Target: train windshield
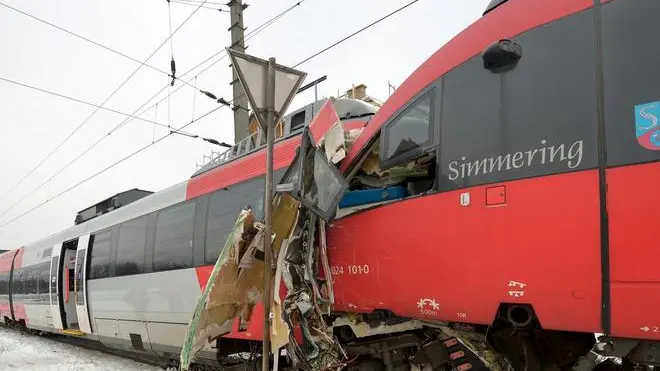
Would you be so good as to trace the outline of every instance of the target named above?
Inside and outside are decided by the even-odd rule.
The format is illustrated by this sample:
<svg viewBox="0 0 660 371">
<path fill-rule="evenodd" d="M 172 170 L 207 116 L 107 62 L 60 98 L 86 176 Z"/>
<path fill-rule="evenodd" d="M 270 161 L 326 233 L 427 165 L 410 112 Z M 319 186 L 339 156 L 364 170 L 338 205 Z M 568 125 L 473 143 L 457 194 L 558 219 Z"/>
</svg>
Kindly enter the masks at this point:
<svg viewBox="0 0 660 371">
<path fill-rule="evenodd" d="M 491 1 L 484 12 L 483 15 L 485 15 L 499 6 L 508 1 L 509 0 L 491 0 Z"/>
</svg>

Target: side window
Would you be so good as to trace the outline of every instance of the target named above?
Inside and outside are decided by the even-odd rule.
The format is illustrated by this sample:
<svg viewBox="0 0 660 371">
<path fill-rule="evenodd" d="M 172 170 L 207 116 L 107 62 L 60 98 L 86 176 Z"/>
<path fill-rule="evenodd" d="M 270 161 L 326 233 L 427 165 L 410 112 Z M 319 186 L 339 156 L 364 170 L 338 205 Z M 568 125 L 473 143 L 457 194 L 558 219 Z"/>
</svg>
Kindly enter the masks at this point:
<svg viewBox="0 0 660 371">
<path fill-rule="evenodd" d="M 36 293 L 37 289 L 36 283 L 35 270 L 31 267 L 26 273 L 26 286 L 25 293 L 28 294 L 32 294 Z"/>
<path fill-rule="evenodd" d="M 501 142 L 501 148 L 512 154 L 511 167 L 512 177 L 538 176 L 580 170 L 597 166 L 598 141 L 597 136 L 597 103 L 594 41 L 593 16 L 592 12 L 583 12 L 563 18 L 545 26 L 527 32 L 514 39 L 523 46 L 523 56 L 515 69 L 503 75 L 503 120 L 502 125 L 505 135 Z M 524 164 L 514 160 L 517 152 L 522 152 Z M 553 56 L 571 56 L 568 58 L 553 58 Z"/>
<path fill-rule="evenodd" d="M 470 165 L 469 169 L 465 162 L 479 161 L 483 158 L 495 156 L 504 150 L 500 143 L 502 136 L 502 128 L 500 124 L 501 94 L 501 76 L 484 69 L 481 57 L 477 56 L 469 60 L 444 76 L 443 81 L 443 96 L 442 105 L 440 159 L 440 177 L 438 185 L 440 191 L 453 189 L 478 184 L 481 176 L 487 171 L 481 163 L 477 163 L 478 168 Z"/>
<path fill-rule="evenodd" d="M 660 32 L 660 23 L 656 19 L 660 11 L 660 2 L 655 0 L 639 0 L 637 1 L 613 1 L 602 5 L 603 81 L 604 87 L 604 115 L 606 131 L 608 166 L 615 166 L 635 164 L 660 160 L 660 87 L 658 71 L 660 64 L 660 44 L 657 36 Z"/>
<path fill-rule="evenodd" d="M 193 253 L 193 224 L 195 209 L 195 201 L 174 206 L 159 213 L 157 219 L 156 233 L 154 251 L 154 270 L 159 271 L 188 268 L 192 267 Z"/>
<path fill-rule="evenodd" d="M 305 112 L 304 110 L 300 112 L 295 114 L 291 117 L 291 121 L 290 130 L 292 132 L 296 131 L 304 126 L 305 122 Z"/>
<path fill-rule="evenodd" d="M 227 237 L 233 228 L 240 212 L 245 207 L 250 206 L 257 220 L 261 218 L 263 214 L 264 182 L 264 177 L 260 177 L 243 183 L 220 190 L 215 193 L 210 197 L 207 224 L 207 228 L 205 248 L 205 262 L 208 264 L 214 264 L 226 242 Z M 274 181 L 279 180 L 274 175 Z"/>
<path fill-rule="evenodd" d="M 97 234 L 91 236 L 91 253 L 89 279 L 94 279 L 107 278 L 109 275 L 110 253 L 111 241 L 111 231 L 109 230 L 104 232 Z"/>
<path fill-rule="evenodd" d="M 22 269 L 19 269 L 14 271 L 14 275 L 13 277 L 14 281 L 12 286 L 12 290 L 11 290 L 13 295 L 19 295 L 24 293 L 24 282 L 23 284 L 24 278 L 24 273 Z"/>
<path fill-rule="evenodd" d="M 0 295 L 6 295 L 7 293 L 7 275 L 3 273 L 0 273 Z"/>
<path fill-rule="evenodd" d="M 117 251 L 117 258 L 115 264 L 115 276 L 121 276 L 126 275 L 139 274 L 144 271 L 144 266 L 146 239 L 147 233 L 147 217 L 145 216 L 124 223 L 120 226 L 119 231 Z"/>
<path fill-rule="evenodd" d="M 422 147 L 432 141 L 432 133 L 434 90 L 431 90 L 418 99 L 401 113 L 391 122 L 387 124 L 383 130 L 383 139 L 381 151 L 381 159 L 382 167 L 387 168 L 413 159 L 421 154 Z"/>
<path fill-rule="evenodd" d="M 483 67 L 483 61 L 480 55 L 471 59 L 444 76 L 441 127 L 441 156 L 439 190 L 444 190 L 579 170 L 597 166 L 596 89 L 592 14 L 583 12 L 531 30 L 513 38 L 523 49 L 522 57 L 515 68 L 507 72 L 493 73 Z"/>
<path fill-rule="evenodd" d="M 39 293 L 44 294 L 48 294 L 49 292 L 49 279 L 50 271 L 47 267 L 42 270 L 41 269 L 39 280 Z"/>
</svg>

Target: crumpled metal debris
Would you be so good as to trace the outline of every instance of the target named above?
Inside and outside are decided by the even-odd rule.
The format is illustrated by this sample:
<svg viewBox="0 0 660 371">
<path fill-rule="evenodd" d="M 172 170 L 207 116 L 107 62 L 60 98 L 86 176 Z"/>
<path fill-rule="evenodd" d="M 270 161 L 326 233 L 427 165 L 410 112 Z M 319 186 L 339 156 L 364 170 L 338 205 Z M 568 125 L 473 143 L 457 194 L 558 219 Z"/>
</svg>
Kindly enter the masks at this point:
<svg viewBox="0 0 660 371">
<path fill-rule="evenodd" d="M 339 343 L 327 326 L 323 316 L 329 312 L 333 298 L 322 294 L 331 290 L 331 280 L 319 280 L 319 274 L 321 269 L 326 277 L 330 277 L 329 266 L 322 261 L 319 267 L 318 260 L 320 254 L 326 255 L 321 259 L 327 262 L 326 249 L 315 242 L 319 241 L 324 244 L 324 236 L 319 227 L 324 228 L 324 223 L 312 212 L 303 207 L 291 240 L 281 252 L 283 258 L 281 267 L 283 281 L 287 291 L 283 304 L 282 317 L 291 330 L 298 326 L 302 329 L 303 342 L 300 346 L 294 341 L 289 341 L 287 348 L 295 366 L 301 369 L 310 370 L 317 370 L 331 367 L 345 360 L 345 355 Z M 316 239 L 316 232 L 322 235 L 320 239 Z M 330 287 L 325 286 L 330 282 Z"/>
<path fill-rule="evenodd" d="M 249 312 L 254 304 L 260 300 L 263 292 L 263 275 L 257 272 L 251 277 L 242 276 L 244 280 L 238 281 L 240 269 L 238 265 L 242 254 L 246 249 L 247 237 L 254 234 L 254 216 L 250 210 L 243 210 L 240 214 L 233 229 L 230 233 L 217 261 L 207 284 L 197 305 L 186 336 L 181 354 L 180 369 L 186 371 L 197 353 L 202 349 L 207 342 L 229 332 L 234 318 L 240 315 L 243 318 L 249 318 Z"/>
<path fill-rule="evenodd" d="M 347 152 L 346 145 L 346 134 L 343 125 L 341 121 L 337 121 L 328 131 L 319 142 L 319 146 L 322 146 L 328 159 L 334 164 L 336 164 L 345 158 Z"/>
<path fill-rule="evenodd" d="M 235 317 L 240 317 L 243 322 L 249 319 L 254 305 L 263 300 L 271 300 L 272 312 L 275 316 L 271 327 L 271 353 L 286 345 L 290 357 L 299 368 L 307 370 L 318 370 L 341 365 L 347 358 L 322 316 L 329 314 L 334 299 L 325 238 L 325 222 L 330 219 L 348 184 L 332 162 L 346 146 L 337 144 L 336 138 L 327 137 L 324 151 L 314 145 L 309 129 L 306 127 L 298 154 L 282 182 L 288 182 L 292 191 L 280 192 L 274 197 L 272 237 L 273 256 L 277 262 L 272 298 L 264 298 L 263 274 L 273 274 L 272 270 L 264 271 L 263 254 L 264 229 L 248 209 L 241 213 L 218 259 L 190 323 L 181 356 L 180 370 L 187 371 L 195 356 L 206 344 L 230 332 Z M 302 333 L 302 344 L 298 344 L 294 335 L 298 328 Z M 333 127 L 341 129 L 341 137 L 345 138 L 340 122 Z"/>
<path fill-rule="evenodd" d="M 263 280 L 264 276 L 263 247 L 263 224 L 256 222 L 251 210 L 243 210 L 239 216 L 215 265 L 207 284 L 198 302 L 192 319 L 189 324 L 180 359 L 180 371 L 187 371 L 192 363 L 196 355 L 205 345 L 230 332 L 235 317 L 240 318 L 242 326 L 250 317 L 254 306 L 264 300 Z M 282 236 L 288 235 L 295 221 L 299 202 L 285 194 L 280 194 L 275 197 L 273 215 L 273 250 L 276 257 L 283 240 Z"/>
</svg>

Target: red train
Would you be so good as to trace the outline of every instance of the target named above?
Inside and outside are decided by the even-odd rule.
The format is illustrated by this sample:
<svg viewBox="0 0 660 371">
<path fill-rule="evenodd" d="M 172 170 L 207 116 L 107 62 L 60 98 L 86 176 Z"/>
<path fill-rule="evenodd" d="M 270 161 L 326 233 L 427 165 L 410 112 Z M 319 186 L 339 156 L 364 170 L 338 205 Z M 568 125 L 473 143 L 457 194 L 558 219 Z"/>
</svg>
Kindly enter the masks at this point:
<svg viewBox="0 0 660 371">
<path fill-rule="evenodd" d="M 338 118 L 364 129 L 339 167 L 351 184 L 345 200 L 377 190 L 396 195 L 382 200 L 340 203 L 336 219 L 328 228 L 329 258 L 333 275 L 335 304 L 329 319 L 341 344 L 353 358 L 349 368 L 364 370 L 435 369 L 508 369 L 525 370 L 660 367 L 660 295 L 659 242 L 653 231 L 658 205 L 654 200 L 660 181 L 660 46 L 659 2 L 655 0 L 493 0 L 482 17 L 427 59 L 375 113 L 345 117 L 346 109 L 327 104 L 310 125 L 316 141 Z M 114 225 L 183 202 L 198 204 L 190 219 L 190 262 L 163 271 L 174 272 L 192 268 L 203 288 L 211 268 L 208 242 L 220 235 L 212 226 L 221 216 L 210 213 L 216 193 L 235 190 L 263 177 L 264 149 L 257 149 L 196 175 L 181 185 L 127 206 L 122 218 L 98 217 Z M 290 134 L 275 144 L 276 181 L 292 161 L 301 139 L 292 115 L 286 126 Z M 240 349 L 244 340 L 258 340 L 262 308 L 255 309 L 248 331 L 237 331 L 218 340 L 221 349 Z M 158 274 L 149 264 L 154 258 L 154 236 L 146 238 L 143 276 Z M 143 317 L 105 318 L 121 328 Z M 156 343 L 150 349 L 163 357 L 171 357 L 177 345 L 161 350 Z M 0 275 L 11 268 L 7 255 L 0 255 Z M 155 217 L 146 228 L 153 234 L 158 222 Z M 263 195 L 244 189 L 258 200 Z M 604 363 L 598 356 L 615 358 Z M 118 249 L 114 236 L 111 249 Z"/>
</svg>

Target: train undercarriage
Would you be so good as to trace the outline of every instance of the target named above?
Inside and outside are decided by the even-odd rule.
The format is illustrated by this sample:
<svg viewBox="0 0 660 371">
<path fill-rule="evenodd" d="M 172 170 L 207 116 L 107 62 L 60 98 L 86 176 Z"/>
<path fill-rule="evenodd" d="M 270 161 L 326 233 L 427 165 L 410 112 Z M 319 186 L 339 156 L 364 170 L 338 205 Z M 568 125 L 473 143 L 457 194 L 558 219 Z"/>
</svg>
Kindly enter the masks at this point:
<svg viewBox="0 0 660 371">
<path fill-rule="evenodd" d="M 509 371 L 575 371 L 652 370 L 660 366 L 660 342 L 615 338 L 599 334 L 541 330 L 531 307 L 527 306 L 502 304 L 498 313 L 498 317 L 491 326 L 425 321 L 397 317 L 386 311 L 380 311 L 367 315 L 333 315 L 333 333 L 349 359 L 340 365 L 346 370 L 357 371 L 449 370 L 466 371 Z"/>
</svg>

